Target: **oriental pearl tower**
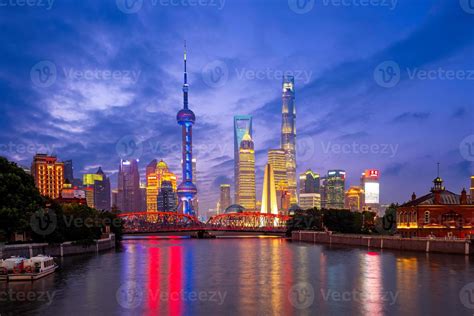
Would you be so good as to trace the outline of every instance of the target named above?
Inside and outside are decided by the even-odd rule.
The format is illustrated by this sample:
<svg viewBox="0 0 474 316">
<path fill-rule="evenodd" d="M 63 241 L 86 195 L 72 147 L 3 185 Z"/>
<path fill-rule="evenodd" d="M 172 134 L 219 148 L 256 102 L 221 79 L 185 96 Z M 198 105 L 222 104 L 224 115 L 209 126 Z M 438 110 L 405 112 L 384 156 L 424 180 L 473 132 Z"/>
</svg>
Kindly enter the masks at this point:
<svg viewBox="0 0 474 316">
<path fill-rule="evenodd" d="M 180 110 L 177 115 L 177 123 L 182 126 L 182 167 L 183 175 L 181 184 L 178 186 L 177 191 L 178 196 L 181 202 L 181 208 L 184 214 L 196 216 L 192 203 L 193 198 L 197 195 L 197 188 L 193 182 L 192 163 L 192 127 L 195 122 L 195 115 L 188 107 L 188 90 L 189 86 L 187 82 L 187 72 L 186 63 L 187 59 L 186 48 L 186 44 L 185 42 L 184 57 L 184 73 L 183 96 L 183 109 Z"/>
</svg>

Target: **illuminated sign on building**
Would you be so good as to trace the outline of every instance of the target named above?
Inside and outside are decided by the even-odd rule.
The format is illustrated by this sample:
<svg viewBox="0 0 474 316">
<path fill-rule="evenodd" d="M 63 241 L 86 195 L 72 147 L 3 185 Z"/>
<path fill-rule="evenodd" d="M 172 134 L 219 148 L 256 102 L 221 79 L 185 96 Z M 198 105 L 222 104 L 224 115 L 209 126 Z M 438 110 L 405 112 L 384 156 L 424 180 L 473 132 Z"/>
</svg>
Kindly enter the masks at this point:
<svg viewBox="0 0 474 316">
<path fill-rule="evenodd" d="M 370 204 L 378 204 L 379 202 L 379 190 L 380 190 L 378 182 L 366 182 L 365 185 L 364 189 L 365 193 L 365 203 Z"/>
</svg>

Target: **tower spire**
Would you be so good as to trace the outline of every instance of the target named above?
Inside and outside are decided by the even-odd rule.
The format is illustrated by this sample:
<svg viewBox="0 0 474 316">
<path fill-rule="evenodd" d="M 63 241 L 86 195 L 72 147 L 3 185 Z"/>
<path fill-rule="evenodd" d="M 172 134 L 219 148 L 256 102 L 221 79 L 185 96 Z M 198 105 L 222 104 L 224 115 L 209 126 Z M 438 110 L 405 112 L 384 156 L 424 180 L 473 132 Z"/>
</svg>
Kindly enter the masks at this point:
<svg viewBox="0 0 474 316">
<path fill-rule="evenodd" d="M 187 48 L 186 41 L 184 41 L 184 75 L 183 94 L 183 103 L 184 109 L 188 109 L 188 89 L 187 72 Z"/>
</svg>

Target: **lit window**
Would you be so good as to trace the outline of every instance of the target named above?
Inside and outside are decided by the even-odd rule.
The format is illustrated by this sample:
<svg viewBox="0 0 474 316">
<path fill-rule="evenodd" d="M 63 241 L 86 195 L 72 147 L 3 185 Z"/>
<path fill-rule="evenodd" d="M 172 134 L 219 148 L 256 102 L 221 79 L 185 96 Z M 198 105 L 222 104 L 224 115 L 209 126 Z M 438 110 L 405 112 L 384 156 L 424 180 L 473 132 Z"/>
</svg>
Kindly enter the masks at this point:
<svg viewBox="0 0 474 316">
<path fill-rule="evenodd" d="M 429 224 L 430 222 L 430 211 L 425 211 L 424 216 L 424 222 L 425 224 Z"/>
</svg>

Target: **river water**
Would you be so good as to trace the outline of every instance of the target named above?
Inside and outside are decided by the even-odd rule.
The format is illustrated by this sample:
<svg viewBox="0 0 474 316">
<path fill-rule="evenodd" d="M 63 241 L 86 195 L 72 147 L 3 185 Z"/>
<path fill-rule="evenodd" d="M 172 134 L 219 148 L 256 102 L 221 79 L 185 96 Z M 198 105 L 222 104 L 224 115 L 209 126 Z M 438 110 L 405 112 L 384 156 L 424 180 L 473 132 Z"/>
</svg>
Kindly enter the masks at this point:
<svg viewBox="0 0 474 316">
<path fill-rule="evenodd" d="M 125 240 L 121 249 L 97 255 L 88 255 L 56 259 L 61 267 L 55 274 L 31 283 L 0 283 L 0 315 L 231 315 L 421 315 L 474 315 L 474 270 L 474 259 L 463 256 L 375 250 L 291 242 L 281 238 L 251 238 L 222 238 L 206 240 L 175 238 L 149 238 Z"/>
</svg>

